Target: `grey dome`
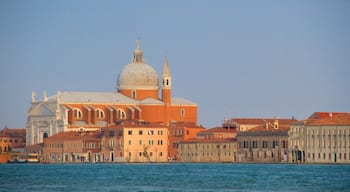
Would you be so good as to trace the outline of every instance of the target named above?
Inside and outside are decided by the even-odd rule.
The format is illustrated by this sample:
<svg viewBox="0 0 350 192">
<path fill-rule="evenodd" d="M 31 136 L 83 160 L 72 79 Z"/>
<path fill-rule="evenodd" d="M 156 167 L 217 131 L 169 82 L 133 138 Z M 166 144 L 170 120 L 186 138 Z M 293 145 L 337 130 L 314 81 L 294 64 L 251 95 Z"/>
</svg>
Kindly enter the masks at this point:
<svg viewBox="0 0 350 192">
<path fill-rule="evenodd" d="M 118 79 L 117 86 L 118 90 L 159 90 L 158 74 L 150 65 L 143 63 L 138 64 L 132 63 L 124 67 L 120 73 L 118 77 Z"/>
</svg>

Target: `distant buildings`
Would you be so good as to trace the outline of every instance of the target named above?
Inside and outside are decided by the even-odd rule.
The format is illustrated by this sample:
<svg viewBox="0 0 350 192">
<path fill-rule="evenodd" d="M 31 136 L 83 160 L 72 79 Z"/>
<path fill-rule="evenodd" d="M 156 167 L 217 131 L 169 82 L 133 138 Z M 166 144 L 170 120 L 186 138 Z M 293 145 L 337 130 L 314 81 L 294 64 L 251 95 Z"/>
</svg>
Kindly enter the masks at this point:
<svg viewBox="0 0 350 192">
<path fill-rule="evenodd" d="M 239 148 L 238 153 L 239 154 L 238 161 L 241 162 L 246 162 L 275 163 L 288 162 L 288 131 L 290 127 L 290 123 L 298 121 L 294 119 L 280 119 L 277 118 L 273 119 L 261 119 L 249 120 L 252 121 L 259 122 L 259 121 L 264 123 L 245 131 L 238 132 L 237 136 L 237 140 L 239 144 Z"/>
<path fill-rule="evenodd" d="M 172 97 L 172 77 L 166 57 L 164 62 L 162 75 L 159 79 L 157 72 L 150 65 L 146 64 L 138 41 L 130 64 L 126 65 L 119 73 L 116 92 L 59 92 L 55 95 L 47 97 L 45 90 L 41 101 L 36 99 L 36 93 L 32 92 L 32 100 L 28 115 L 25 134 L 26 138 L 13 136 L 9 137 L 9 129 L 0 134 L 0 152 L 5 152 L 16 145 L 22 144 L 26 140 L 25 152 L 39 154 L 43 162 L 165 162 L 169 161 L 186 162 L 224 162 L 269 163 L 350 163 L 350 120 L 349 113 L 333 113 L 317 112 L 304 121 L 298 121 L 294 119 L 242 118 L 225 119 L 222 125 L 218 127 L 207 129 L 197 124 L 197 104 L 185 99 Z"/>
<path fill-rule="evenodd" d="M 131 63 L 125 66 L 119 73 L 116 92 L 59 92 L 55 95 L 48 97 L 44 91 L 42 101 L 36 100 L 36 93 L 32 92 L 32 102 L 28 114 L 26 129 L 27 129 L 27 145 L 31 145 L 43 142 L 44 138 L 51 136 L 60 132 L 77 131 L 81 128 L 91 131 L 98 130 L 99 128 L 117 124 L 124 121 L 163 122 L 167 127 L 173 122 L 190 122 L 197 126 L 197 104 L 183 98 L 175 98 L 171 96 L 172 78 L 167 58 L 165 58 L 162 76 L 159 79 L 156 71 L 149 65 L 145 63 L 142 50 L 138 41 Z M 161 88 L 161 96 L 158 95 Z M 162 83 L 159 87 L 159 81 Z"/>
<path fill-rule="evenodd" d="M 9 160 L 11 160 L 11 154 L 14 152 L 20 152 L 24 150 L 26 139 L 25 134 L 26 136 L 26 130 L 24 129 L 13 129 L 5 128 L 1 130 L 0 131 L 0 163 L 5 163 Z"/>
<path fill-rule="evenodd" d="M 305 120 L 292 123 L 289 132 L 289 157 L 291 163 L 350 163 L 350 113 L 338 113 L 316 112 Z"/>
<path fill-rule="evenodd" d="M 0 153 L 16 150 L 16 149 L 20 150 L 24 148 L 26 143 L 26 130 L 24 129 L 13 129 L 5 128 L 0 131 Z"/>
</svg>

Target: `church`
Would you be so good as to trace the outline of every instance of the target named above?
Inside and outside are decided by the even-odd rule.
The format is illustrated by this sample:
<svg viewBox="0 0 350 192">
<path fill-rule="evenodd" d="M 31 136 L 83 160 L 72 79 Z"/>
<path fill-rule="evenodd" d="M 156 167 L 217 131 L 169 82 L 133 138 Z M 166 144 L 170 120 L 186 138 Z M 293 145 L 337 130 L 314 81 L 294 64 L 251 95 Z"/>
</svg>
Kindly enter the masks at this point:
<svg viewBox="0 0 350 192">
<path fill-rule="evenodd" d="M 101 128 L 119 124 L 125 121 L 142 121 L 146 122 L 163 123 L 166 127 L 174 123 L 189 123 L 197 125 L 197 104 L 184 98 L 176 98 L 171 96 L 172 78 L 167 58 L 165 57 L 163 71 L 160 78 L 153 67 L 145 63 L 143 52 L 140 46 L 140 42 L 138 41 L 130 64 L 128 64 L 120 71 L 117 82 L 117 90 L 114 92 L 62 92 L 58 91 L 56 95 L 48 96 L 44 90 L 42 100 L 36 100 L 36 93 L 32 92 L 31 105 L 28 111 L 26 127 L 26 134 L 27 146 L 43 142 L 44 138 L 48 137 L 60 132 L 75 131 L 95 131 Z"/>
</svg>

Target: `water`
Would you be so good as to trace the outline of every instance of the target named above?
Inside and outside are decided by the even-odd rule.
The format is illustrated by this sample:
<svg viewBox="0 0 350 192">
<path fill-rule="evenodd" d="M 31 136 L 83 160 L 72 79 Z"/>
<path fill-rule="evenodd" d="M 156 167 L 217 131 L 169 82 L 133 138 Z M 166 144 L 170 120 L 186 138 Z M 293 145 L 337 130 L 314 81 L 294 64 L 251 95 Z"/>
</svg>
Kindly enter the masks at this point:
<svg viewBox="0 0 350 192">
<path fill-rule="evenodd" d="M 180 191 L 244 191 L 248 192 L 253 191 L 350 191 L 350 165 L 308 165 L 276 164 L 0 164 L 0 191 Z"/>
</svg>

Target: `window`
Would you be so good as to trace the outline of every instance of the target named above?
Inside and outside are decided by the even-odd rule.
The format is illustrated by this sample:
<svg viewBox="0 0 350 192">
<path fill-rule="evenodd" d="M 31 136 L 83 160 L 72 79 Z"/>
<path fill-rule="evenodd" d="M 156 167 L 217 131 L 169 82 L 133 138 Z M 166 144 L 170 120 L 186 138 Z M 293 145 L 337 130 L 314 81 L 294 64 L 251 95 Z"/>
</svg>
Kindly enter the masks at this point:
<svg viewBox="0 0 350 192">
<path fill-rule="evenodd" d="M 125 111 L 121 109 L 117 109 L 116 115 L 116 119 L 121 120 L 126 119 L 126 115 Z"/>
<path fill-rule="evenodd" d="M 139 130 L 139 135 L 142 135 L 143 133 L 143 131 L 141 130 Z"/>
<path fill-rule="evenodd" d="M 109 136 L 112 137 L 114 136 L 114 131 L 109 131 Z"/>
<path fill-rule="evenodd" d="M 128 135 L 132 135 L 132 130 L 128 130 Z"/>
<path fill-rule="evenodd" d="M 111 145 L 109 146 L 113 148 L 114 147 L 114 143 L 113 139 L 110 139 L 109 145 Z"/>
<path fill-rule="evenodd" d="M 139 145 L 142 145 L 142 140 L 139 140 Z"/>
<path fill-rule="evenodd" d="M 262 148 L 267 148 L 268 142 L 266 141 L 262 141 Z"/>
<path fill-rule="evenodd" d="M 101 109 L 97 109 L 96 112 L 97 118 L 100 119 L 104 119 L 105 117 L 104 113 Z"/>
<path fill-rule="evenodd" d="M 158 145 L 163 145 L 163 141 L 162 140 L 158 140 Z"/>
<path fill-rule="evenodd" d="M 136 98 L 136 91 L 134 89 L 132 92 L 132 98 Z"/>
<path fill-rule="evenodd" d="M 185 115 L 185 109 L 181 108 L 180 111 L 180 117 L 184 117 Z"/>
<path fill-rule="evenodd" d="M 131 140 L 128 140 L 128 145 L 131 145 Z"/>
<path fill-rule="evenodd" d="M 148 135 L 154 135 L 154 130 L 149 130 L 148 133 Z"/>
<path fill-rule="evenodd" d="M 80 119 L 82 119 L 82 114 L 81 110 L 76 108 L 75 110 L 74 108 L 74 117 L 79 120 Z"/>
<path fill-rule="evenodd" d="M 162 130 L 158 130 L 158 135 L 163 135 L 163 131 Z"/>
</svg>

